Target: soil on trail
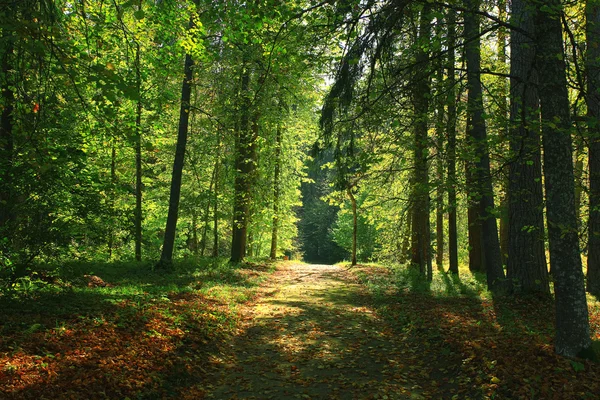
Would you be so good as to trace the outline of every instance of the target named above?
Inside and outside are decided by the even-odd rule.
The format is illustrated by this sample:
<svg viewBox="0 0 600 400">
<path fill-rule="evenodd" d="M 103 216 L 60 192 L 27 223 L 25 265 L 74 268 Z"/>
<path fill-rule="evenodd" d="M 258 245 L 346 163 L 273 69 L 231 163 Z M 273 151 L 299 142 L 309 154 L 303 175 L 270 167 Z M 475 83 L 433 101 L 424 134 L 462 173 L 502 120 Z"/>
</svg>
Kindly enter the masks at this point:
<svg viewBox="0 0 600 400">
<path fill-rule="evenodd" d="M 363 287 L 357 283 L 351 273 L 338 266 L 295 264 L 282 265 L 264 286 L 258 300 L 245 311 L 242 333 L 234 339 L 228 350 L 212 363 L 217 366 L 207 394 L 209 398 L 222 399 L 389 399 L 423 398 L 418 387 L 403 372 L 408 366 L 404 364 L 402 344 L 395 339 L 390 328 L 368 305 L 368 298 Z"/>
</svg>

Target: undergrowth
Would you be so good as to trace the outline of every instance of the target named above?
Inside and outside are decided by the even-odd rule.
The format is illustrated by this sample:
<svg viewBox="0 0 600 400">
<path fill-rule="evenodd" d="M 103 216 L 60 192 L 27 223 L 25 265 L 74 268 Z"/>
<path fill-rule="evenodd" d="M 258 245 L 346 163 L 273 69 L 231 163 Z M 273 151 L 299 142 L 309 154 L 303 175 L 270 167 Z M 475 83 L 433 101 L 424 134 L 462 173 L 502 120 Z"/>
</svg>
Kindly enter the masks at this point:
<svg viewBox="0 0 600 400">
<path fill-rule="evenodd" d="M 600 390 L 600 365 L 586 360 L 573 360 L 555 355 L 553 345 L 555 315 L 552 297 L 495 297 L 487 290 L 484 276 L 473 275 L 463 266 L 458 277 L 442 271 L 435 271 L 432 281 L 428 282 L 418 271 L 404 266 L 385 267 L 377 265 L 365 265 L 350 269 L 361 283 L 365 285 L 378 312 L 390 322 L 400 339 L 408 342 L 444 375 L 450 370 L 455 377 L 438 382 L 444 392 L 455 398 L 595 398 Z M 590 295 L 588 299 L 592 340 L 596 349 L 600 340 L 600 303 Z"/>
<path fill-rule="evenodd" d="M 19 279 L 11 288 L 0 293 L 0 307 L 3 311 L 0 323 L 0 379 L 0 398 L 39 398 L 41 392 L 50 398 L 65 397 L 85 398 L 104 397 L 115 398 L 136 397 L 151 398 L 176 397 L 180 387 L 199 384 L 207 363 L 218 358 L 219 349 L 237 330 L 240 304 L 252 299 L 258 286 L 275 268 L 272 264 L 262 263 L 228 264 L 226 258 L 178 261 L 171 272 L 153 271 L 150 263 L 72 263 L 56 266 L 49 265 L 37 268 L 35 273 Z M 199 385 L 198 396 L 203 392 Z"/>
</svg>

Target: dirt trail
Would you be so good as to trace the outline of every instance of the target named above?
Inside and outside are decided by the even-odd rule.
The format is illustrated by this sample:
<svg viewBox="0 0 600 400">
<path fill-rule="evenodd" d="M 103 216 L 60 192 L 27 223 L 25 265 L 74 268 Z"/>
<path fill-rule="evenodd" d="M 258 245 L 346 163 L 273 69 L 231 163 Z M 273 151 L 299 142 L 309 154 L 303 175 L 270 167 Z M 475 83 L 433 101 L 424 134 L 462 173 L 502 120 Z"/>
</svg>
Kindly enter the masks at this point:
<svg viewBox="0 0 600 400">
<path fill-rule="evenodd" d="M 386 323 L 375 315 L 361 286 L 357 284 L 349 272 L 337 266 L 296 264 L 288 264 L 281 267 L 265 285 L 259 300 L 245 311 L 243 332 L 231 344 L 230 350 L 214 361 L 218 366 L 207 397 L 220 399 L 421 399 L 420 387 L 411 382 L 406 371 L 411 367 L 404 364 L 402 343 L 395 339 Z"/>
</svg>

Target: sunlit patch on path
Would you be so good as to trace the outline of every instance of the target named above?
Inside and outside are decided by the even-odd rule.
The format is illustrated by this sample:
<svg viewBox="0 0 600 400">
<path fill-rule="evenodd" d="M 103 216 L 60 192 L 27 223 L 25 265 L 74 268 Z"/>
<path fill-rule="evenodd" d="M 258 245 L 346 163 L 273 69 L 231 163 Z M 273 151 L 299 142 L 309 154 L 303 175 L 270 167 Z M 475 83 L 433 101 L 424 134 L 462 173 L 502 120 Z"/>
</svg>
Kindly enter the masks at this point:
<svg viewBox="0 0 600 400">
<path fill-rule="evenodd" d="M 424 390 L 409 378 L 409 373 L 415 366 L 407 364 L 403 343 L 394 338 L 390 328 L 371 310 L 363 287 L 357 284 L 351 274 L 341 267 L 324 265 L 288 264 L 274 274 L 256 303 L 249 306 L 244 315 L 244 325 L 240 335 L 233 340 L 228 351 L 212 360 L 214 376 L 207 396 L 218 399 L 234 398 L 259 399 L 309 398 L 314 399 L 378 399 L 423 398 Z"/>
</svg>

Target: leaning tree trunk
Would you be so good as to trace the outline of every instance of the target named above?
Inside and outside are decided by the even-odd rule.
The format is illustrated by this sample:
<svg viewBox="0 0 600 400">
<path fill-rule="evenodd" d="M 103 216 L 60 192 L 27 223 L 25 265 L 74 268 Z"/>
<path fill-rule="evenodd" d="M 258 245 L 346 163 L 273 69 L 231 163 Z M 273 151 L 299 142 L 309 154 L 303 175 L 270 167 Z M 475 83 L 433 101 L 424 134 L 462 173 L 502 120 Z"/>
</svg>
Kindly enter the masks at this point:
<svg viewBox="0 0 600 400">
<path fill-rule="evenodd" d="M 545 254 L 543 212 L 543 194 L 542 190 L 539 112 L 538 78 L 534 66 L 535 51 L 532 36 L 526 36 L 521 30 L 534 35 L 533 15 L 524 0 L 512 0 L 511 25 L 521 29 L 511 31 L 511 70 L 510 95 L 511 101 L 510 124 L 510 143 L 511 163 L 509 169 L 509 243 L 507 265 L 507 277 L 513 293 L 536 293 L 549 294 L 549 281 Z"/>
<path fill-rule="evenodd" d="M 591 345 L 587 303 L 579 246 L 574 196 L 574 182 L 571 134 L 571 124 L 565 67 L 561 19 L 556 16 L 563 14 L 561 0 L 545 0 L 535 4 L 539 6 L 535 20 L 535 65 L 538 72 L 542 125 L 543 157 L 544 163 L 547 212 L 547 222 L 549 234 L 550 260 L 553 272 L 556 307 L 556 328 L 555 349 L 557 353 L 569 357 L 575 357 L 590 349 Z"/>
<path fill-rule="evenodd" d="M 590 182 L 589 205 L 588 236 L 587 291 L 600 298 L 600 3 L 596 0 L 588 0 L 586 4 L 586 14 L 587 28 L 586 32 L 587 42 L 587 96 L 589 143 L 589 178 Z"/>
<path fill-rule="evenodd" d="M 277 127 L 275 146 L 275 161 L 273 187 L 273 213 L 272 224 L 271 241 L 270 256 L 271 260 L 275 260 L 277 256 L 279 225 L 280 201 L 280 176 L 282 144 L 282 128 L 280 122 Z"/>
<path fill-rule="evenodd" d="M 191 86 L 193 75 L 193 60 L 190 54 L 186 54 L 184 68 L 184 76 L 182 84 L 178 133 L 175 157 L 173 167 L 169 202 L 169 206 L 163 246 L 161 257 L 156 267 L 159 269 L 168 269 L 172 268 L 172 259 L 173 255 L 181 189 L 183 167 L 188 133 L 190 108 L 191 90 Z M 193 18 L 190 18 L 189 29 L 194 27 Z"/>
<path fill-rule="evenodd" d="M 465 40 L 469 41 L 465 46 L 465 52 L 467 68 L 467 79 L 468 97 L 467 110 L 468 114 L 467 125 L 467 135 L 474 147 L 476 159 L 475 164 L 479 202 L 478 215 L 482 225 L 481 243 L 484 266 L 486 271 L 488 288 L 495 292 L 501 290 L 504 283 L 504 272 L 502 267 L 497 225 L 494 213 L 494 204 L 492 182 L 490 171 L 490 163 L 487 145 L 487 135 L 484 117 L 483 100 L 480 72 L 480 41 L 479 37 L 480 31 L 478 14 L 474 13 L 479 10 L 479 0 L 465 0 L 465 7 L 468 11 L 464 13 L 464 30 Z"/>
<path fill-rule="evenodd" d="M 416 62 L 420 71 L 415 77 L 415 88 L 413 97 L 415 116 L 414 141 L 414 172 L 413 191 L 411 260 L 412 264 L 418 267 L 422 275 L 427 275 L 428 279 L 432 279 L 432 275 L 429 271 L 431 265 L 429 211 L 430 207 L 429 194 L 428 157 L 428 116 L 430 85 L 429 80 L 428 55 L 419 45 Z M 426 5 L 422 11 L 420 21 L 419 43 L 430 38 L 431 31 L 430 26 L 431 21 L 430 6 Z"/>
<path fill-rule="evenodd" d="M 455 59 L 455 48 L 456 43 L 455 30 L 456 24 L 454 11 L 449 9 L 447 14 L 448 26 L 448 77 L 449 95 L 447 123 L 447 131 L 448 141 L 447 146 L 448 208 L 448 224 L 449 272 L 455 274 L 459 274 L 458 263 L 457 205 L 456 186 L 456 98 Z"/>
</svg>

